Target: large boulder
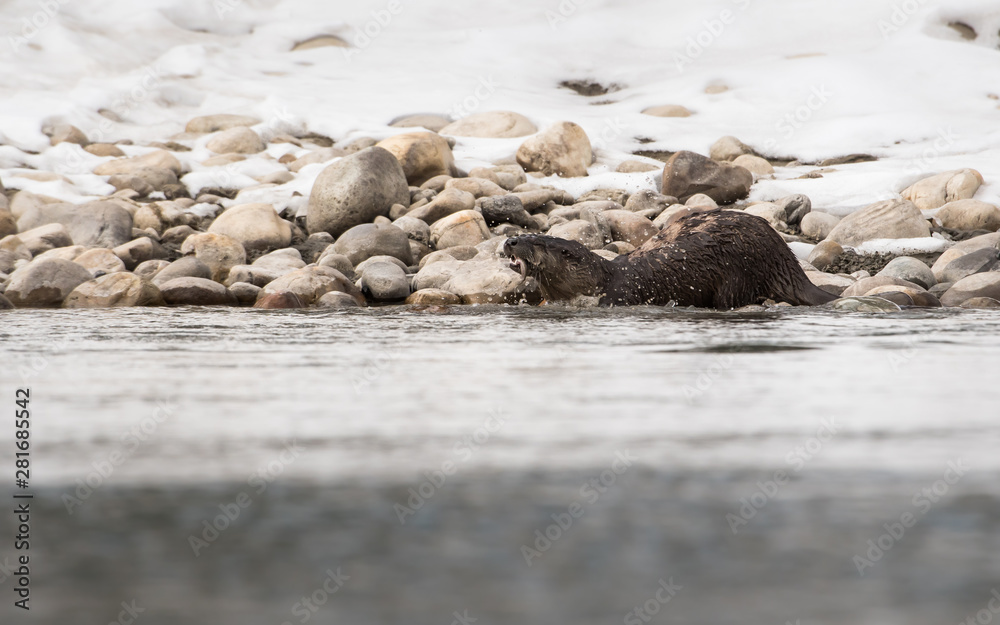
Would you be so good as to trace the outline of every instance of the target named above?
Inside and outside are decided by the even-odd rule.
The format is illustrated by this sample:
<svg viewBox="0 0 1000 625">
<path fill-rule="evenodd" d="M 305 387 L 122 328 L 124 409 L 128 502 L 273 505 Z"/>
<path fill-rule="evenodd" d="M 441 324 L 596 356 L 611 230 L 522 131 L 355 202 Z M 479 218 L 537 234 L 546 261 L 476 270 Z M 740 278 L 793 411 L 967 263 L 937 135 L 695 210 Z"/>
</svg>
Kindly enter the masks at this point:
<svg viewBox="0 0 1000 625">
<path fill-rule="evenodd" d="M 122 260 L 127 270 L 131 271 L 137 267 L 142 263 L 151 260 L 164 259 L 169 256 L 168 251 L 161 245 L 157 242 L 147 237 L 140 237 L 116 247 L 111 251 Z"/>
<path fill-rule="evenodd" d="M 702 155 L 688 151 L 681 151 L 676 153 L 667 160 L 662 174 L 661 193 L 678 198 L 681 202 L 685 202 L 694 195 L 701 193 L 708 196 L 720 204 L 728 204 L 747 197 L 753 182 L 753 176 L 746 168 L 726 163 L 719 163 Z"/>
<path fill-rule="evenodd" d="M 195 256 L 185 256 L 174 261 L 167 266 L 158 271 L 151 280 L 154 285 L 159 286 L 173 279 L 183 277 L 196 277 L 206 279 L 212 279 L 212 272 L 211 268 Z"/>
<path fill-rule="evenodd" d="M 339 271 L 330 267 L 322 266 L 308 266 L 288 273 L 271 282 L 262 289 L 260 297 L 273 293 L 288 292 L 294 293 L 308 306 L 316 302 L 325 294 L 334 291 L 342 292 L 351 296 L 362 306 L 365 302 L 364 297 L 359 289 Z"/>
<path fill-rule="evenodd" d="M 488 225 L 492 227 L 504 223 L 509 223 L 524 228 L 533 229 L 537 228 L 537 223 L 525 209 L 520 199 L 515 195 L 485 196 L 475 202 Z"/>
<path fill-rule="evenodd" d="M 494 138 L 509 138 L 520 137 L 533 134 L 538 131 L 534 124 L 524 116 L 510 111 L 491 111 L 480 113 L 476 113 L 449 124 L 440 130 L 440 134 L 467 137 Z"/>
<path fill-rule="evenodd" d="M 987 247 L 966 254 L 948 263 L 940 273 L 942 282 L 957 282 L 966 277 L 973 274 L 990 271 L 997 271 L 1000 267 L 1000 251 L 992 247 Z"/>
<path fill-rule="evenodd" d="M 455 170 L 454 159 L 450 145 L 445 138 L 433 132 L 418 132 L 396 135 L 388 138 L 375 145 L 392 153 L 400 162 L 409 185 L 419 186 L 431 178 L 444 174 L 452 174 Z"/>
<path fill-rule="evenodd" d="M 934 216 L 935 220 L 942 226 L 950 229 L 967 231 L 983 229 L 995 232 L 1000 229 L 1000 209 L 995 205 L 972 199 L 963 199 L 949 202 L 940 208 Z"/>
<path fill-rule="evenodd" d="M 4 295 L 17 307 L 44 307 L 59 306 L 63 301 L 76 287 L 92 278 L 90 271 L 74 262 L 60 259 L 39 259 L 16 270 L 11 276 Z"/>
<path fill-rule="evenodd" d="M 587 169 L 593 160 L 592 146 L 589 139 L 582 127 L 572 122 L 562 121 L 552 125 L 542 132 L 524 141 L 516 153 L 516 161 L 528 172 L 540 172 L 546 175 L 557 175 L 563 177 L 579 177 L 587 175 Z"/>
<path fill-rule="evenodd" d="M 180 277 L 168 281 L 160 285 L 160 290 L 166 304 L 175 305 L 212 306 L 218 305 L 235 306 L 239 303 L 235 295 L 224 286 L 214 281 L 203 278 L 191 277 Z"/>
<path fill-rule="evenodd" d="M 407 235 L 399 228 L 390 224 L 362 224 L 351 228 L 338 237 L 332 248 L 333 252 L 347 257 L 354 266 L 373 256 L 385 255 L 397 258 L 407 265 L 412 264 L 412 254 Z"/>
<path fill-rule="evenodd" d="M 930 236 L 930 229 L 927 221 L 914 203 L 908 200 L 892 199 L 875 203 L 846 216 L 832 229 L 827 238 L 846 246 L 856 246 L 866 241 L 876 239 L 900 239 L 926 237 Z"/>
<path fill-rule="evenodd" d="M 449 257 L 449 259 L 436 262 L 430 262 L 423 266 L 413 278 L 412 282 L 412 286 L 415 291 L 427 289 L 439 289 L 452 278 L 461 266 L 460 261 Z"/>
<path fill-rule="evenodd" d="M 934 209 L 953 201 L 972 198 L 975 193 L 983 182 L 983 177 L 979 172 L 973 169 L 963 169 L 945 172 L 920 180 L 900 193 L 904 199 L 912 201 L 920 209 Z"/>
<path fill-rule="evenodd" d="M 197 258 L 211 269 L 212 273 L 211 279 L 220 282 L 224 281 L 233 266 L 246 264 L 246 253 L 242 243 L 224 234 L 212 233 L 198 233 L 187 237 L 181 247 L 181 253 L 185 255 L 194 254 Z"/>
<path fill-rule="evenodd" d="M 459 296 L 442 289 L 429 288 L 416 291 L 406 298 L 404 303 L 408 305 L 437 306 L 461 304 L 462 300 Z"/>
<path fill-rule="evenodd" d="M 118 272 L 124 272 L 126 269 L 123 261 L 111 250 L 104 248 L 95 248 L 83 252 L 71 260 L 92 272 L 95 276 L 99 271 L 105 274 L 110 274 Z"/>
<path fill-rule="evenodd" d="M 548 235 L 578 242 L 582 244 L 589 249 L 601 249 L 606 243 L 605 238 L 595 224 L 589 221 L 582 219 L 574 219 L 551 227 L 547 233 Z"/>
<path fill-rule="evenodd" d="M 271 205 L 266 203 L 253 203 L 232 206 L 216 218 L 208 229 L 208 233 L 215 233 L 225 235 L 240 242 L 246 251 L 263 251 L 286 247 L 291 243 L 292 234 L 290 224 L 281 218 Z"/>
<path fill-rule="evenodd" d="M 540 300 L 539 286 L 533 279 L 523 280 L 519 273 L 510 269 L 507 263 L 498 259 L 491 258 L 472 260 L 462 263 L 453 276 L 441 288 L 460 297 L 465 304 L 507 303 L 513 304 L 522 301 L 535 303 Z"/>
<path fill-rule="evenodd" d="M 956 282 L 942 295 L 940 299 L 943 306 L 958 306 L 970 299 L 984 297 L 1000 300 L 1000 272 L 995 271 L 972 274 Z"/>
<path fill-rule="evenodd" d="M 365 264 L 364 268 L 358 268 L 361 276 L 361 289 L 364 294 L 375 301 L 399 301 L 405 299 L 410 293 L 410 284 L 403 269 L 393 262 L 379 261 Z"/>
<path fill-rule="evenodd" d="M 814 240 L 822 240 L 826 239 L 840 221 L 840 218 L 828 213 L 816 211 L 810 211 L 801 218 L 800 228 L 804 236 L 808 237 Z"/>
<path fill-rule="evenodd" d="M 133 274 L 125 272 L 119 272 L 108 274 L 83 283 L 76 287 L 63 302 L 63 306 L 69 308 L 97 308 L 114 307 L 153 306 L 165 304 L 163 298 L 158 288 L 148 281 L 144 280 Z"/>
<path fill-rule="evenodd" d="M 732 161 L 742 155 L 750 155 L 754 154 L 753 149 L 745 144 L 737 138 L 733 136 L 723 136 L 716 141 L 710 148 L 709 154 L 710 158 L 716 161 Z"/>
<path fill-rule="evenodd" d="M 464 210 L 456 213 L 435 222 L 431 227 L 431 243 L 438 250 L 456 246 L 474 246 L 491 238 L 492 235 L 482 215 L 474 210 Z"/>
<path fill-rule="evenodd" d="M 915 258 L 905 256 L 901 256 L 893 259 L 880 271 L 875 276 L 879 276 L 899 279 L 914 283 L 926 289 L 934 285 L 938 282 L 929 266 Z"/>
<path fill-rule="evenodd" d="M 307 218 L 307 227 L 310 233 L 325 231 L 336 237 L 355 226 L 372 222 L 377 216 L 387 216 L 393 204 L 409 205 L 409 189 L 402 166 L 393 154 L 383 148 L 375 146 L 344 157 L 328 166 L 317 177 L 310 195 Z"/>
<path fill-rule="evenodd" d="M 58 223 L 64 225 L 75 244 L 96 247 L 114 248 L 132 239 L 133 218 L 129 211 L 115 203 L 104 201 L 95 201 L 79 205 L 69 204 L 40 204 L 29 209 L 18 219 L 18 228 L 23 232 L 39 226 Z"/>
</svg>

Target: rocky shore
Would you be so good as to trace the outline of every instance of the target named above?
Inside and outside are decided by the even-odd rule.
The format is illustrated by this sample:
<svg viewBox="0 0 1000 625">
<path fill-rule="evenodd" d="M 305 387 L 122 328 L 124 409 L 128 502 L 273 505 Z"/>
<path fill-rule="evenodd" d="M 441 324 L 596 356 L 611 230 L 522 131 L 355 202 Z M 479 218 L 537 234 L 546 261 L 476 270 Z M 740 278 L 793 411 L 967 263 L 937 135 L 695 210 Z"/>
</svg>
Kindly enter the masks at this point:
<svg viewBox="0 0 1000 625">
<path fill-rule="evenodd" d="M 342 142 L 308 132 L 299 136 L 274 133 L 256 118 L 223 114 L 191 119 L 183 132 L 148 146 L 91 142 L 81 130 L 63 123 L 42 129 L 51 139 L 54 164 L 64 158 L 87 164 L 91 174 L 80 176 L 24 167 L 5 170 L 0 197 L 0 308 L 216 305 L 266 308 L 347 307 L 381 304 L 438 305 L 540 302 L 539 286 L 510 269 L 498 252 L 507 237 L 532 231 L 572 239 L 608 258 L 632 251 L 683 213 L 720 206 L 761 216 L 791 245 L 813 283 L 842 298 L 829 305 L 842 310 L 885 312 L 904 306 L 1000 308 L 1000 207 L 973 198 L 984 179 L 977 170 L 963 169 L 927 175 L 900 192 L 839 218 L 799 194 L 752 203 L 747 200 L 755 181 L 793 163 L 771 162 L 734 137 L 719 138 L 707 156 L 681 150 L 659 161 L 641 156 L 617 164 L 617 171 L 646 179 L 654 172 L 660 188 L 592 190 L 577 197 L 554 184 L 560 178 L 586 177 L 596 152 L 581 126 L 565 120 L 540 129 L 523 114 L 497 110 L 454 120 L 430 114 L 404 116 L 389 124 L 400 134 Z M 515 152 L 487 167 L 459 170 L 451 149 L 459 142 L 482 142 L 523 137 Z M 76 205 L 38 192 L 39 183 L 84 188 L 97 199 Z M 309 172 L 316 178 L 309 188 L 300 185 Z M 7 160 L 19 149 L 5 145 Z M 805 177 L 823 175 L 820 167 Z"/>
</svg>

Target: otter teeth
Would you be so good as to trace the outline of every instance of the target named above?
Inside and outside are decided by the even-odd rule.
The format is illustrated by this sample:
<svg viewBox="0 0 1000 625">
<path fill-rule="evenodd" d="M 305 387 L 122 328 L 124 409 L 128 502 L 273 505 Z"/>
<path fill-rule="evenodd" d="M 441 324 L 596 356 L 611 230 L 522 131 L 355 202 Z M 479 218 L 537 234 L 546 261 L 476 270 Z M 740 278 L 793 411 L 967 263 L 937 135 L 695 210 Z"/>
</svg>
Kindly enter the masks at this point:
<svg viewBox="0 0 1000 625">
<path fill-rule="evenodd" d="M 518 271 L 522 278 L 526 278 L 527 271 L 527 267 L 524 261 L 518 258 L 512 258 L 510 265 L 510 268 L 516 271 Z"/>
</svg>

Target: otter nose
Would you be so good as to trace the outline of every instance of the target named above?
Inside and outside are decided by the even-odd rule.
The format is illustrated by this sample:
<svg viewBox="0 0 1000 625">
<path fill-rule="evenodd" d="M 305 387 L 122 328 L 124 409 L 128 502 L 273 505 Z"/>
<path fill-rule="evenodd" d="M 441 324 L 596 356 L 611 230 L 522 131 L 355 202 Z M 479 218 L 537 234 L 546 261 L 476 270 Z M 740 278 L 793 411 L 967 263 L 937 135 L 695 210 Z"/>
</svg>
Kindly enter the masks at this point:
<svg viewBox="0 0 1000 625">
<path fill-rule="evenodd" d="M 506 242 L 506 246 L 512 247 L 516 246 L 518 242 L 518 238 L 509 238 Z"/>
</svg>

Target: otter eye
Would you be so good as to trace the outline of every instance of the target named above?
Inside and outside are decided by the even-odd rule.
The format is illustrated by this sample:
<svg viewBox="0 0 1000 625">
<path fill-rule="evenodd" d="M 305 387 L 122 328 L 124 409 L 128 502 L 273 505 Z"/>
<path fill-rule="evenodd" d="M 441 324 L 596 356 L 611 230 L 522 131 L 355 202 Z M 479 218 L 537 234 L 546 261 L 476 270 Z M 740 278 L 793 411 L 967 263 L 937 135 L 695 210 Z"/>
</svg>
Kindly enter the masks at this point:
<svg viewBox="0 0 1000 625">
<path fill-rule="evenodd" d="M 561 252 L 562 255 L 566 257 L 572 256 L 571 255 L 570 251 L 566 249 L 562 249 Z"/>
</svg>

